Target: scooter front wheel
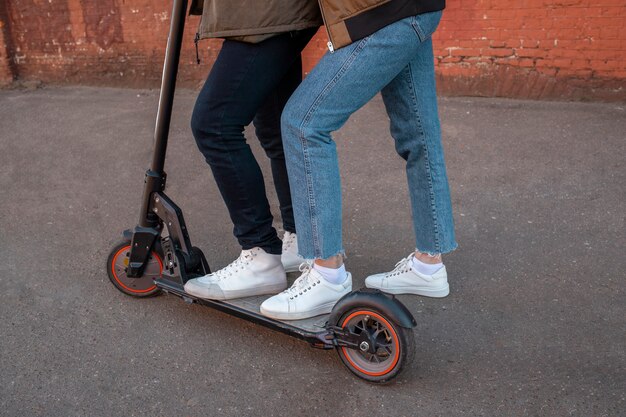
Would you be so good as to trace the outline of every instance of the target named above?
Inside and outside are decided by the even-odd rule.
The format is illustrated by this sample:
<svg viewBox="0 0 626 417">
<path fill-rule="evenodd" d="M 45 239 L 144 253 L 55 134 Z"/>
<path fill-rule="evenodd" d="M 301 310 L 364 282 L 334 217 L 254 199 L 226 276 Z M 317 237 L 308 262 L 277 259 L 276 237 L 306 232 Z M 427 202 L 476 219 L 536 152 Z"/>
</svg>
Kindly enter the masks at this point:
<svg viewBox="0 0 626 417">
<path fill-rule="evenodd" d="M 161 292 L 154 283 L 154 279 L 161 275 L 163 270 L 163 263 L 162 256 L 155 251 L 152 251 L 144 270 L 143 275 L 139 278 L 132 278 L 127 276 L 127 272 L 131 247 L 130 242 L 124 241 L 114 246 L 111 251 L 107 260 L 107 271 L 110 280 L 117 289 L 123 293 L 131 296 L 141 298 L 153 296 Z"/>
<path fill-rule="evenodd" d="M 396 377 L 402 372 L 406 364 L 411 362 L 414 356 L 415 346 L 412 329 L 399 326 L 379 312 L 366 308 L 357 308 L 345 313 L 339 322 L 340 327 L 359 337 L 360 341 L 358 349 L 343 347 L 337 348 L 340 359 L 349 370 L 359 377 L 371 382 L 382 383 L 387 382 Z"/>
</svg>

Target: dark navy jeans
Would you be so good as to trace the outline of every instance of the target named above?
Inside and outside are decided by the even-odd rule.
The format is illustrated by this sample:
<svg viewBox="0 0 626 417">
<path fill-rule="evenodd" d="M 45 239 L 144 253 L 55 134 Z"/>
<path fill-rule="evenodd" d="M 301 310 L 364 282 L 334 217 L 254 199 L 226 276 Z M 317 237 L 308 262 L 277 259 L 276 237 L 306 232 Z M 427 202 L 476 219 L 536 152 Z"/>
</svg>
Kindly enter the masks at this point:
<svg viewBox="0 0 626 417">
<path fill-rule="evenodd" d="M 198 146 L 210 167 L 234 225 L 234 233 L 243 249 L 259 247 L 272 254 L 281 254 L 282 243 L 272 225 L 273 219 L 267 198 L 262 172 L 244 136 L 244 128 L 252 122 L 255 127 L 257 137 L 271 162 L 271 168 L 278 199 L 284 230 L 295 233 L 295 224 L 281 137 L 280 118 L 285 104 L 302 80 L 301 52 L 316 31 L 316 28 L 281 34 L 257 44 L 226 40 L 196 101 L 191 120 L 191 127 Z"/>
</svg>

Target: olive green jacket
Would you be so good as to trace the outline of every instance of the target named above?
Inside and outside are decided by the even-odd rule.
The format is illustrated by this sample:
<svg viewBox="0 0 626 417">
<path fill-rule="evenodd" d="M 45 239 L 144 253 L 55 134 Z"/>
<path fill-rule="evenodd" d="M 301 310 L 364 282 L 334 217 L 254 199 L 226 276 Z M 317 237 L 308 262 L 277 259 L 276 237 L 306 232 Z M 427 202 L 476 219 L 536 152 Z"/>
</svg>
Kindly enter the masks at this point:
<svg viewBox="0 0 626 417">
<path fill-rule="evenodd" d="M 230 38 L 255 43 L 279 33 L 287 32 L 321 26 L 322 21 L 318 4 L 318 0 L 192 0 L 190 14 L 202 14 L 198 34 L 199 39 L 210 38 Z"/>
</svg>

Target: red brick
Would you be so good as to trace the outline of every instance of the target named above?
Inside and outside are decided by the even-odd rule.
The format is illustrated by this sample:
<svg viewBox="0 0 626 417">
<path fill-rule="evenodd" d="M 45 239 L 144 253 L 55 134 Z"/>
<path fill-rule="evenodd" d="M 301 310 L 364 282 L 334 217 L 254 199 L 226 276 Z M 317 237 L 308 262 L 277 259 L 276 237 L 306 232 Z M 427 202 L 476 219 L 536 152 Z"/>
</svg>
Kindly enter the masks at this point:
<svg viewBox="0 0 626 417">
<path fill-rule="evenodd" d="M 509 48 L 487 48 L 482 50 L 484 55 L 498 57 L 506 57 L 514 55 L 514 50 Z"/>
<path fill-rule="evenodd" d="M 548 54 L 548 50 L 544 49 L 532 48 L 520 48 L 515 50 L 515 52 L 516 56 L 520 57 L 524 57 L 535 58 L 535 57 L 542 58 L 546 56 Z"/>
<path fill-rule="evenodd" d="M 459 49 L 451 49 L 450 51 L 450 55 L 453 56 L 463 56 L 465 57 L 478 56 L 482 55 L 482 49 L 469 49 L 461 48 Z"/>
<path fill-rule="evenodd" d="M 458 56 L 446 56 L 439 60 L 438 62 L 443 64 L 452 63 L 457 63 L 462 61 L 462 58 Z"/>
</svg>

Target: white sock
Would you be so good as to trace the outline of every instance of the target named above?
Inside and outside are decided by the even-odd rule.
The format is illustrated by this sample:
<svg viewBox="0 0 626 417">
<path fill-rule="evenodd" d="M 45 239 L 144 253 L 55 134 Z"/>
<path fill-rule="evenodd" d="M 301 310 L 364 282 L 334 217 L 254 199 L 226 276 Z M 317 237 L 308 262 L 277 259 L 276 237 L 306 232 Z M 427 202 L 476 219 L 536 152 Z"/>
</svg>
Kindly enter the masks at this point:
<svg viewBox="0 0 626 417">
<path fill-rule="evenodd" d="M 414 257 L 413 256 L 412 263 L 412 268 L 414 271 L 424 275 L 432 275 L 444 266 L 442 262 L 435 264 L 428 264 L 421 261 Z"/>
<path fill-rule="evenodd" d="M 331 283 L 336 285 L 341 284 L 347 279 L 347 273 L 345 268 L 345 264 L 343 264 L 338 268 L 330 268 L 321 266 L 314 262 L 313 268 L 327 281 Z"/>
</svg>

